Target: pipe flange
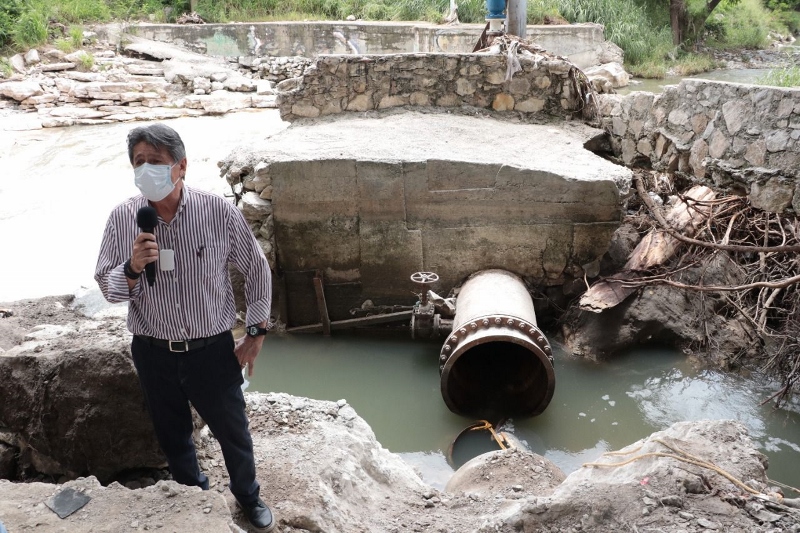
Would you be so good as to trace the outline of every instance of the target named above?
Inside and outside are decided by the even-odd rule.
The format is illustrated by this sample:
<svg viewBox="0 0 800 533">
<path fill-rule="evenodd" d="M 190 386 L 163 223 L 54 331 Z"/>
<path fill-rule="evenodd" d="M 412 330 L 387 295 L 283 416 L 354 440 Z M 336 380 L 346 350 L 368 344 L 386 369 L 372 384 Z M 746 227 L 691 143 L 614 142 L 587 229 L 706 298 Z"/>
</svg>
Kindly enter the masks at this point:
<svg viewBox="0 0 800 533">
<path fill-rule="evenodd" d="M 488 315 L 490 316 L 479 317 L 452 330 L 451 334 L 443 345 L 440 354 L 440 361 L 446 362 L 458 344 L 464 339 L 479 331 L 500 328 L 508 328 L 519 331 L 531 340 L 544 354 L 552 364 L 554 360 L 551 347 L 546 337 L 538 326 L 514 316 L 506 315 Z M 440 374 L 444 367 L 443 363 L 440 367 Z"/>
</svg>

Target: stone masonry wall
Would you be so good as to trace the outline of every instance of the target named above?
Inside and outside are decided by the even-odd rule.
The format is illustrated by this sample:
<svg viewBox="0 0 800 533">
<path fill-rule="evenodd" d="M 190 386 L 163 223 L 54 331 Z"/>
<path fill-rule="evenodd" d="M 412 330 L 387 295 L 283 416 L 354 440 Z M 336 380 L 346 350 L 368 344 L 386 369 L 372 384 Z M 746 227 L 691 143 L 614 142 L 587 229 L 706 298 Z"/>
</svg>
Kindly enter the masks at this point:
<svg viewBox="0 0 800 533">
<path fill-rule="evenodd" d="M 581 109 L 582 103 L 573 80 L 580 70 L 564 58 L 527 53 L 518 55 L 520 68 L 509 80 L 507 56 L 498 54 L 404 54 L 373 56 L 350 56 L 340 55 L 320 56 L 314 65 L 306 70 L 303 77 L 286 80 L 276 87 L 278 95 L 277 103 L 283 119 L 288 121 L 349 112 L 361 112 L 401 107 L 479 108 L 502 112 L 515 112 L 529 120 L 540 121 L 554 117 L 568 118 Z"/>
<path fill-rule="evenodd" d="M 716 187 L 748 194 L 753 205 L 771 212 L 781 212 L 790 209 L 800 213 L 800 189 L 797 184 L 800 173 L 800 89 L 787 89 L 699 80 L 683 80 L 679 85 L 667 87 L 661 96 L 638 91 L 629 95 L 599 95 L 599 113 L 603 127 L 610 134 L 613 148 L 626 164 L 648 163 L 657 169 L 682 172 L 701 182 L 706 182 Z"/>
</svg>

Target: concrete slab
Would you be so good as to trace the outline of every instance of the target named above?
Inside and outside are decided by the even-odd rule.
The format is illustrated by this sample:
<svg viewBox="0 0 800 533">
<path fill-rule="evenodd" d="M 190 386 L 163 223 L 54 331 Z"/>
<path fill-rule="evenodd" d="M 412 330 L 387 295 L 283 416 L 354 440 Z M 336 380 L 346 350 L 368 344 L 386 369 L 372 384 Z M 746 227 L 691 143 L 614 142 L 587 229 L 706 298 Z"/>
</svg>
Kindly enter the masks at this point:
<svg viewBox="0 0 800 533">
<path fill-rule="evenodd" d="M 444 294 L 474 271 L 492 267 L 513 271 L 542 286 L 555 285 L 582 274 L 581 268 L 602 256 L 622 215 L 620 198 L 630 187 L 631 171 L 603 159 L 583 148 L 585 142 L 601 132 L 576 122 L 542 125 L 506 122 L 492 118 L 436 113 L 401 112 L 388 114 L 371 114 L 296 122 L 248 154 L 239 154 L 241 167 L 258 160 L 266 165 L 272 189 L 275 246 L 279 271 L 301 273 L 321 268 L 331 282 L 360 284 L 363 299 L 396 303 L 412 298 L 409 277 L 415 271 L 437 271 Z"/>
</svg>

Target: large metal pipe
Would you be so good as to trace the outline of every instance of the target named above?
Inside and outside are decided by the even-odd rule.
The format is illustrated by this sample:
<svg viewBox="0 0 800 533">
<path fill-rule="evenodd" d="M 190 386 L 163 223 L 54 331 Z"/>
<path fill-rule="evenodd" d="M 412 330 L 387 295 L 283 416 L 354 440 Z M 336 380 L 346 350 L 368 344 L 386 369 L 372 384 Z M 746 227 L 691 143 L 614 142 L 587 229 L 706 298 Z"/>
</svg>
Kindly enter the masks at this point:
<svg viewBox="0 0 800 533">
<path fill-rule="evenodd" d="M 555 382 L 551 348 L 545 336 L 538 327 L 531 297 L 521 279 L 512 273 L 501 270 L 485 270 L 472 275 L 462 287 L 457 297 L 453 330 L 440 351 L 440 371 L 442 396 L 449 409 L 458 414 L 480 418 L 534 416 L 543 412 L 552 398 Z"/>
</svg>

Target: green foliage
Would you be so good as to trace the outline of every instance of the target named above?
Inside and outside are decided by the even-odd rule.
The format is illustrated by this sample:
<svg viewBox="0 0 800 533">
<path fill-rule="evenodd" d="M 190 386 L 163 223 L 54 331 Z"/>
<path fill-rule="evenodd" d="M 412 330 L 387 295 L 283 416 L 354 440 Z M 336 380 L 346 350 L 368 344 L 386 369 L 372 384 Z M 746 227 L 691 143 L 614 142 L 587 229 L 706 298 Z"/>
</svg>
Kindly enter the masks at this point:
<svg viewBox="0 0 800 533">
<path fill-rule="evenodd" d="M 663 58 L 672 51 L 672 40 L 669 26 L 654 27 L 651 20 L 651 14 L 645 5 L 623 0 L 559 0 L 559 11 L 569 22 L 593 22 L 603 24 L 605 28 L 605 37 L 622 48 L 625 53 L 626 64 L 634 65 Z"/>
<path fill-rule="evenodd" d="M 10 42 L 15 24 L 21 12 L 21 3 L 17 0 L 0 0 L 0 47 L 6 46 Z"/>
<path fill-rule="evenodd" d="M 95 63 L 95 59 L 93 55 L 86 53 L 87 54 L 82 54 L 78 57 L 78 61 L 77 66 L 79 70 L 86 71 L 90 71 Z"/>
<path fill-rule="evenodd" d="M 69 29 L 70 42 L 74 48 L 80 48 L 83 44 L 84 33 L 81 27 L 74 26 Z"/>
<path fill-rule="evenodd" d="M 52 7 L 51 15 L 56 21 L 67 24 L 75 23 L 105 21 L 110 18 L 110 11 L 108 6 L 104 0 L 56 0 L 50 3 Z"/>
<path fill-rule="evenodd" d="M 758 84 L 782 87 L 800 87 L 800 67 L 794 66 L 781 69 L 775 69 L 771 71 L 757 80 Z"/>
<path fill-rule="evenodd" d="M 33 48 L 42 45 L 47 41 L 48 35 L 48 20 L 47 16 L 44 12 L 36 10 L 30 10 L 21 14 L 17 20 L 12 30 L 12 39 L 16 45 L 25 48 Z"/>
<path fill-rule="evenodd" d="M 70 39 L 61 38 L 56 40 L 54 44 L 56 48 L 62 52 L 69 54 L 75 50 L 75 47 Z"/>
<path fill-rule="evenodd" d="M 728 2 L 722 4 L 709 18 L 706 22 L 706 29 L 709 30 L 708 39 L 710 45 L 723 49 L 760 48 L 766 45 L 769 32 L 770 16 L 758 0 L 742 0 L 735 5 Z"/>
<path fill-rule="evenodd" d="M 635 65 L 631 65 L 626 67 L 630 74 L 636 77 L 650 79 L 662 79 L 666 77 L 667 73 L 667 68 L 666 63 L 662 60 L 657 60 L 651 59 Z"/>
<path fill-rule="evenodd" d="M 6 78 L 10 77 L 13 73 L 13 69 L 8 58 L 0 57 L 0 77 Z"/>
<path fill-rule="evenodd" d="M 713 70 L 719 66 L 712 56 L 706 55 L 689 53 L 678 58 L 673 64 L 671 69 L 674 74 L 681 76 L 689 76 Z"/>
</svg>

